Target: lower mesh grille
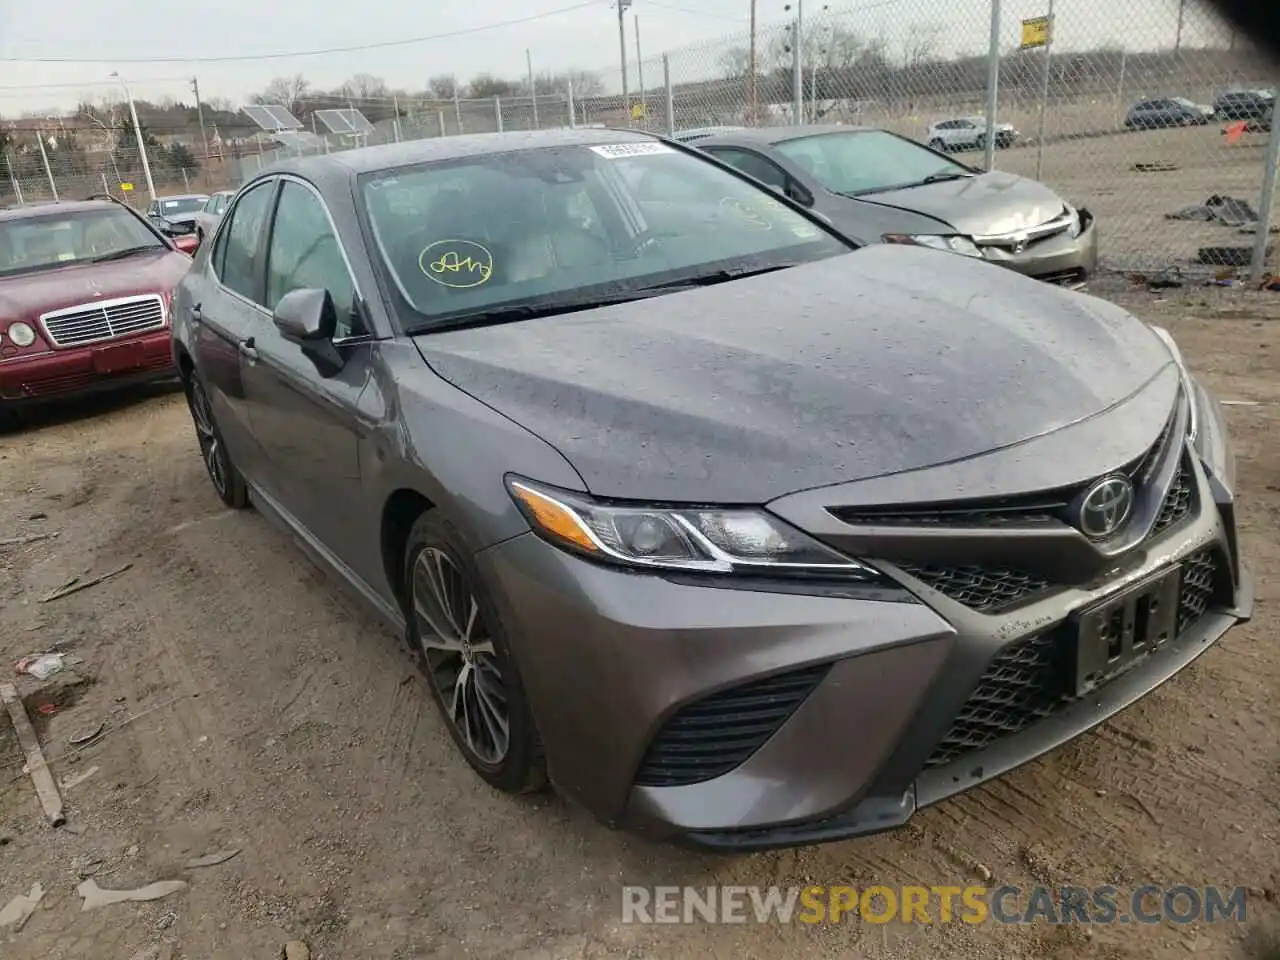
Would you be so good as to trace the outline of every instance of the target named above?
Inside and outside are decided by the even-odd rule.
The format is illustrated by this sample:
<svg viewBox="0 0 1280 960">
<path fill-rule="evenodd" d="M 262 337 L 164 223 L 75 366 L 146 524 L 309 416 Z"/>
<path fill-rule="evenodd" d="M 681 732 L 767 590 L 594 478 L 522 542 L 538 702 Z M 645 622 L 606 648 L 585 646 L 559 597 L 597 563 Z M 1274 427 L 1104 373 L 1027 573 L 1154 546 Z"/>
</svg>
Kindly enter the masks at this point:
<svg viewBox="0 0 1280 960">
<path fill-rule="evenodd" d="M 1049 582 L 1041 578 L 1009 569 L 969 565 L 945 566 L 898 564 L 903 571 L 951 599 L 980 612 L 996 613 L 1022 602 L 1050 588 Z"/>
<path fill-rule="evenodd" d="M 682 708 L 669 718 L 650 745 L 635 779 L 640 786 L 679 786 L 701 782 L 727 773 L 745 761 L 775 733 L 827 674 L 830 664 L 822 664 L 775 676 L 720 692 Z"/>
<path fill-rule="evenodd" d="M 933 767 L 947 764 L 968 753 L 985 748 L 1005 736 L 1015 734 L 1073 701 L 1070 666 L 1074 636 L 1070 630 L 1057 629 L 1010 643 L 996 655 L 924 766 Z M 1179 595 L 1177 630 L 1180 634 L 1198 621 L 1210 607 L 1221 578 L 1227 573 L 1224 558 L 1215 548 L 1208 548 L 1182 559 L 1183 577 Z"/>
</svg>

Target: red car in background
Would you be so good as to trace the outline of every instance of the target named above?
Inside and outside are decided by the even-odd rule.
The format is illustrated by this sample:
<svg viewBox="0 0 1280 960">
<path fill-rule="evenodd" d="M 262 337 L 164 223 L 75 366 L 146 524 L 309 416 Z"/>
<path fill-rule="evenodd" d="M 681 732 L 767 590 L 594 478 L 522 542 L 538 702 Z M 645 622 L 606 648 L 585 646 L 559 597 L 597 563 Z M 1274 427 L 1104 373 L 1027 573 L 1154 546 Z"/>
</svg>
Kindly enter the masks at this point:
<svg viewBox="0 0 1280 960">
<path fill-rule="evenodd" d="M 168 329 L 172 291 L 191 266 L 191 258 L 131 208 L 110 198 L 81 201 L 51 203 L 0 210 L 0 425 L 32 403 L 175 376 Z"/>
</svg>

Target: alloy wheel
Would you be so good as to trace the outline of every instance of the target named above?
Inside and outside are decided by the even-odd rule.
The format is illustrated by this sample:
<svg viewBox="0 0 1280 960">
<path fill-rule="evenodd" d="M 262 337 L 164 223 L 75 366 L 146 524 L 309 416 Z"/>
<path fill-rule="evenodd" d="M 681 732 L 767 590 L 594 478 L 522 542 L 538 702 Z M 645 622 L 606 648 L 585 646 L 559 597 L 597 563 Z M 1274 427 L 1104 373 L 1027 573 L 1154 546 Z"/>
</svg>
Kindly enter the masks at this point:
<svg viewBox="0 0 1280 960">
<path fill-rule="evenodd" d="M 428 546 L 419 553 L 413 567 L 411 597 L 418 635 L 425 657 L 428 675 L 438 694 L 449 721 L 468 750 L 482 763 L 496 766 L 502 762 L 510 747 L 510 718 L 505 687 L 495 647 L 476 598 L 461 570 L 443 550 Z"/>
<path fill-rule="evenodd" d="M 190 405 L 201 454 L 211 481 L 219 495 L 225 497 L 227 490 L 227 472 L 222 444 L 215 427 L 207 396 L 198 380 L 193 380 L 190 389 Z"/>
</svg>

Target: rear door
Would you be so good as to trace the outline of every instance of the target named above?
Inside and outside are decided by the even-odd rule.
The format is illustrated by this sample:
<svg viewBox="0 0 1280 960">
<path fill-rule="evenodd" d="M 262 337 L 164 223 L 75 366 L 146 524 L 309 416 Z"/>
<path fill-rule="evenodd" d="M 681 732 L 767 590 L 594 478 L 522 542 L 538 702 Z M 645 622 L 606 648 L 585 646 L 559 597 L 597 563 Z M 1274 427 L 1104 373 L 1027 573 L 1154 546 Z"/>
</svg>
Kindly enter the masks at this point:
<svg viewBox="0 0 1280 960">
<path fill-rule="evenodd" d="M 255 480 L 263 462 L 252 434 L 241 372 L 241 349 L 262 319 L 263 275 L 267 222 L 279 181 L 272 177 L 256 184 L 240 196 L 217 235 L 200 284 L 192 289 L 190 309 L 193 322 L 195 363 L 205 385 L 215 417 L 232 459 L 247 477 Z"/>
<path fill-rule="evenodd" d="M 318 190 L 303 180 L 285 176 L 277 201 L 266 256 L 265 310 L 254 321 L 252 351 L 243 357 L 243 375 L 251 423 L 257 442 L 270 462 L 270 493 L 311 534 L 349 564 L 343 546 L 362 542 L 361 532 L 353 528 L 363 514 L 349 507 L 360 497 L 359 442 L 363 427 L 356 405 L 369 380 L 373 338 L 366 335 L 359 319 L 359 297 L 347 259 L 329 212 Z M 325 376 L 299 344 L 283 339 L 269 315 L 286 292 L 302 288 L 327 288 L 338 313 L 338 328 L 334 340 L 346 363 L 338 372 Z"/>
</svg>

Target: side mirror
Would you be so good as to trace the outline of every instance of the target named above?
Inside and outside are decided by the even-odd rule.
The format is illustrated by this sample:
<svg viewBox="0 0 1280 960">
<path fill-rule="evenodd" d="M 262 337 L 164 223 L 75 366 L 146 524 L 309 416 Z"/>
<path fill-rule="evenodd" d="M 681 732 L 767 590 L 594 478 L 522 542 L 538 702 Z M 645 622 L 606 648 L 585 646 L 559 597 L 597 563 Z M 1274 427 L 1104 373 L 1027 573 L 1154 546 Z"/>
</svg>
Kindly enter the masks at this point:
<svg viewBox="0 0 1280 960">
<path fill-rule="evenodd" d="M 786 195 L 795 202 L 805 206 L 812 206 L 815 201 L 813 194 L 805 187 L 797 181 L 789 180 L 787 184 Z"/>
<path fill-rule="evenodd" d="M 319 288 L 299 288 L 286 293 L 277 304 L 273 312 L 273 321 L 283 338 L 300 345 L 304 354 L 309 357 L 323 376 L 330 376 L 341 370 L 345 362 L 342 354 L 332 342 L 337 326 L 336 310 L 329 291 Z"/>
</svg>

